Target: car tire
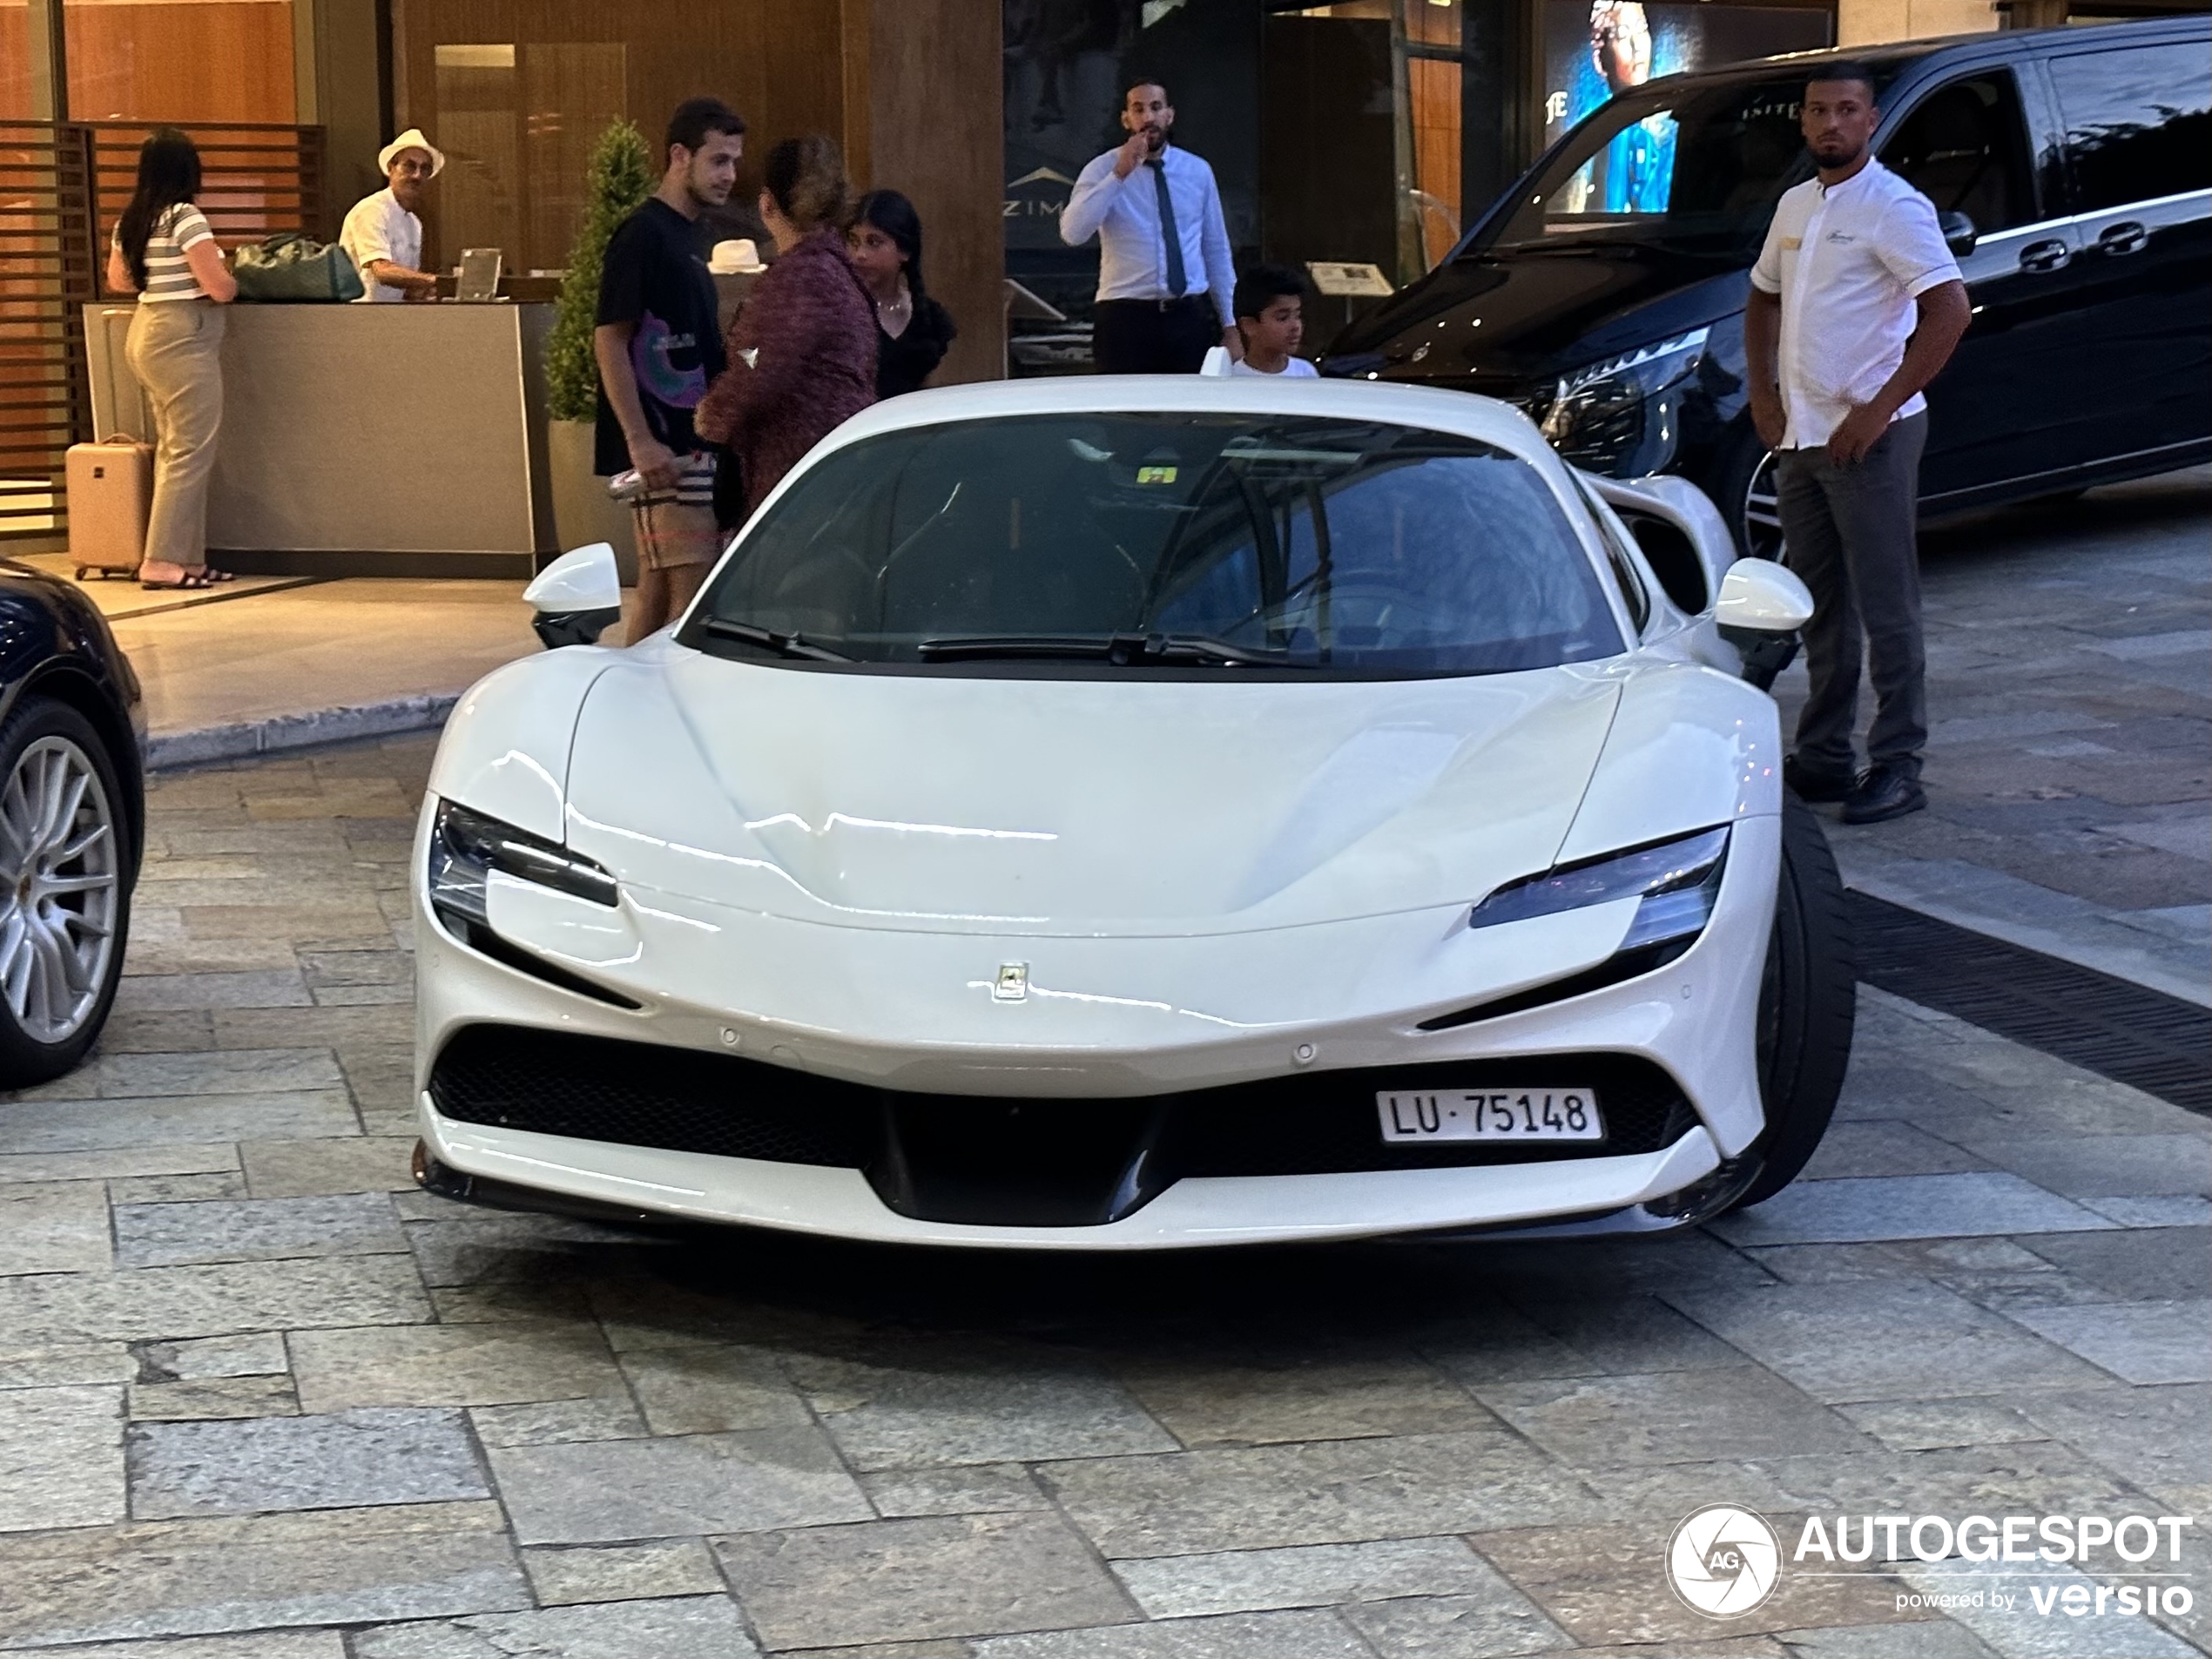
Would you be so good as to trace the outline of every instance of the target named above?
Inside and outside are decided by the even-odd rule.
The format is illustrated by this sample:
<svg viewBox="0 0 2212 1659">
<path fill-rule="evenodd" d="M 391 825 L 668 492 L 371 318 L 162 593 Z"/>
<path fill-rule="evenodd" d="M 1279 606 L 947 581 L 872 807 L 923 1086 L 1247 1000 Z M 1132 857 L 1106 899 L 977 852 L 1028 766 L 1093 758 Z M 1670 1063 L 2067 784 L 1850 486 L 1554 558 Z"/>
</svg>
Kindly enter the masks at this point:
<svg viewBox="0 0 2212 1659">
<path fill-rule="evenodd" d="M 1781 1191 L 1804 1170 L 1826 1131 L 1844 1079 L 1853 1036 L 1857 980 L 1855 946 L 1842 880 L 1817 815 L 1793 792 L 1784 792 L 1782 871 L 1758 1014 L 1759 1072 L 1767 1127 L 1753 1150 L 1760 1160 L 1758 1173 L 1731 1209 L 1757 1204 Z"/>
<path fill-rule="evenodd" d="M 24 697 L 0 727 L 0 1089 L 15 1089 L 51 1080 L 77 1066 L 99 1035 L 113 1004 L 126 945 L 133 861 L 125 799 L 106 745 L 89 720 L 70 705 L 36 694 Z"/>
<path fill-rule="evenodd" d="M 1780 560 L 1784 540 L 1774 496 L 1775 479 L 1774 456 L 1758 439 L 1747 420 L 1728 443 L 1722 463 L 1714 474 L 1713 495 L 1743 556 Z"/>
</svg>

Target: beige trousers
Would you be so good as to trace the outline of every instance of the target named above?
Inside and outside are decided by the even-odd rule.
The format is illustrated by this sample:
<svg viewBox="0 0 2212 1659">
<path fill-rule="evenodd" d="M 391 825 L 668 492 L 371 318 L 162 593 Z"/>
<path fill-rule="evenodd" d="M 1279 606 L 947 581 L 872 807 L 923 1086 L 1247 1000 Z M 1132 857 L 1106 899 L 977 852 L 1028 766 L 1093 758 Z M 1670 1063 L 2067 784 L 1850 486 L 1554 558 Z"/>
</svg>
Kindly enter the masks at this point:
<svg viewBox="0 0 2212 1659">
<path fill-rule="evenodd" d="M 206 563 L 207 497 L 223 411 L 223 389 L 219 355 L 226 323 L 224 309 L 209 300 L 141 301 L 137 305 L 126 341 L 125 356 L 152 408 L 156 449 L 154 482 L 144 558 L 198 569 Z"/>
</svg>

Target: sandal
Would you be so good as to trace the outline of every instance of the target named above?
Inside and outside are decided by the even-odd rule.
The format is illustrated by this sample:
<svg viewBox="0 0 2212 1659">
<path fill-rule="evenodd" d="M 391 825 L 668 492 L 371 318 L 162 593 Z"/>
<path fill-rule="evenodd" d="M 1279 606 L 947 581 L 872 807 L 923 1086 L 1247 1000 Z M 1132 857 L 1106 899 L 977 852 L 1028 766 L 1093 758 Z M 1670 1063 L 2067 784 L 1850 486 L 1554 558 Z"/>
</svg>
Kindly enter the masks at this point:
<svg viewBox="0 0 2212 1659">
<path fill-rule="evenodd" d="M 212 587 L 219 578 L 213 573 L 204 568 L 185 570 L 182 577 L 174 581 L 160 581 L 141 580 L 141 588 L 146 590 L 198 590 Z"/>
</svg>

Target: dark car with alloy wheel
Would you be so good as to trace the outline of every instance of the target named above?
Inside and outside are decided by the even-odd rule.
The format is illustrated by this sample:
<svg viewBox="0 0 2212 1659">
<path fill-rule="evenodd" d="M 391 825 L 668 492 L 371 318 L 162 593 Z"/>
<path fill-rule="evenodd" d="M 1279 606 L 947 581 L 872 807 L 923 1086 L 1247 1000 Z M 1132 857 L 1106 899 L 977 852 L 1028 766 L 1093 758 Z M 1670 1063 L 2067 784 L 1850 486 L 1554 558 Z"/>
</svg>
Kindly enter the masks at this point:
<svg viewBox="0 0 2212 1659">
<path fill-rule="evenodd" d="M 1940 513 L 2078 490 L 2212 459 L 2212 20 L 2198 17 L 1974 36 L 1853 53 L 1878 78 L 1878 155 L 1932 199 L 1969 288 L 1973 320 L 1951 364 L 1928 391 L 1932 421 L 1921 479 L 1923 513 Z M 1325 374 L 1455 388 L 1504 398 L 1526 410 L 1572 464 L 1612 476 L 1678 472 L 1714 497 L 1746 551 L 1771 554 L 1779 544 L 1768 456 L 1749 420 L 1742 324 L 1750 272 L 1780 193 L 1811 172 L 1797 125 L 1801 91 L 1824 55 L 1811 54 L 1660 79 L 1610 101 L 1564 137 L 1475 226 L 1446 261 L 1339 337 L 1323 361 Z M 1656 183 L 1648 176 L 1655 155 L 1671 171 Z"/>
<path fill-rule="evenodd" d="M 0 560 L 0 877 L 7 886 L 0 907 L 0 1089 L 21 1088 L 57 1076 L 79 1063 L 105 1023 L 119 979 L 144 837 L 143 718 L 138 680 L 96 608 L 71 584 Z"/>
</svg>

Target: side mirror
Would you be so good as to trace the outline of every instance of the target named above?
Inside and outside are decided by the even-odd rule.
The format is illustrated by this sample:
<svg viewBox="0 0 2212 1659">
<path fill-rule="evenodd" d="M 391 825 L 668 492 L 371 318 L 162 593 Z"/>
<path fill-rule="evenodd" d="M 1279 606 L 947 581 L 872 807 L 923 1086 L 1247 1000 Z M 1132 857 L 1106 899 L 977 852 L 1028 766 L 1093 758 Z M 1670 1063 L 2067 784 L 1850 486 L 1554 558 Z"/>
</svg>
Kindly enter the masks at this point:
<svg viewBox="0 0 2212 1659">
<path fill-rule="evenodd" d="M 589 544 L 563 555 L 536 577 L 524 590 L 523 599 L 536 611 L 532 626 L 548 649 L 597 643 L 600 634 L 621 617 L 619 574 L 612 545 L 604 542 Z"/>
<path fill-rule="evenodd" d="M 1948 249 L 1955 258 L 1965 258 L 1973 251 L 1978 240 L 1978 230 L 1971 218 L 1963 212 L 1953 210 L 1939 214 L 1939 228 Z"/>
<path fill-rule="evenodd" d="M 1714 617 L 1722 637 L 1737 649 L 1743 663 L 1743 678 L 1766 691 L 1797 652 L 1799 629 L 1813 616 L 1814 600 L 1802 580 L 1777 563 L 1749 556 L 1732 564 L 1721 582 Z"/>
</svg>

